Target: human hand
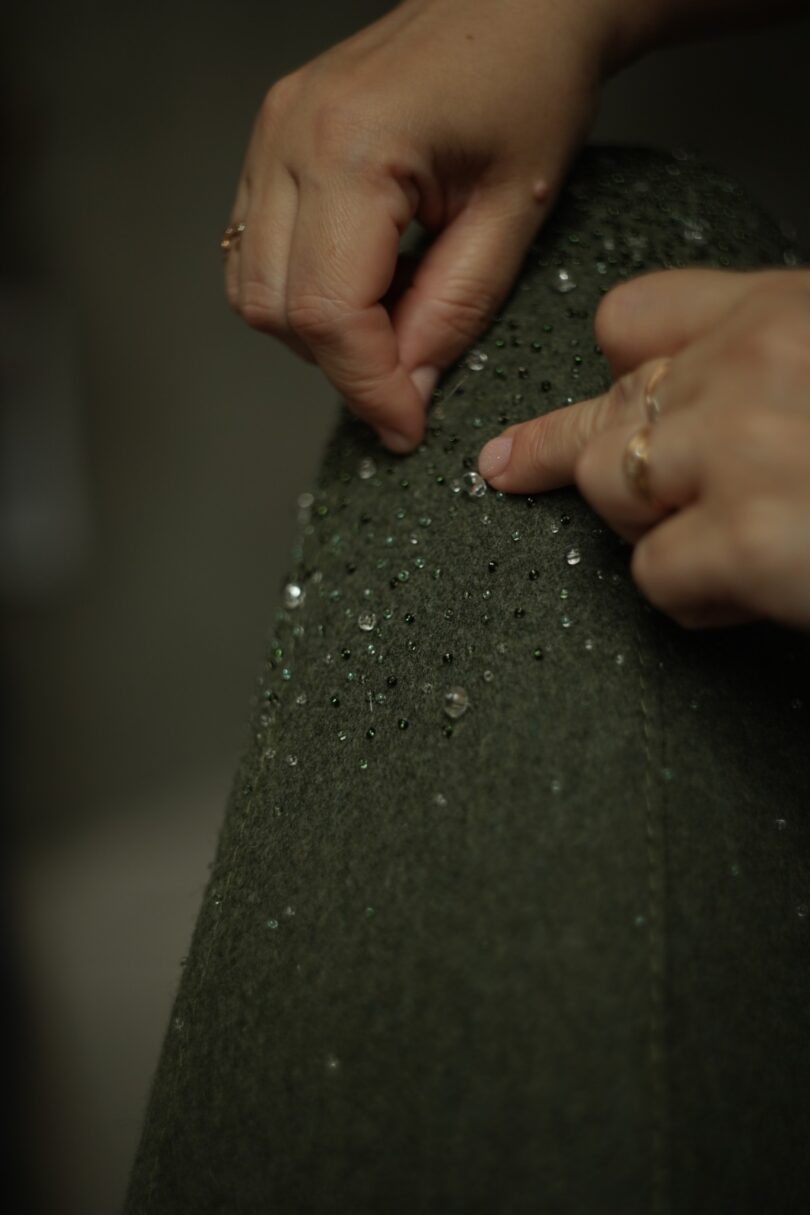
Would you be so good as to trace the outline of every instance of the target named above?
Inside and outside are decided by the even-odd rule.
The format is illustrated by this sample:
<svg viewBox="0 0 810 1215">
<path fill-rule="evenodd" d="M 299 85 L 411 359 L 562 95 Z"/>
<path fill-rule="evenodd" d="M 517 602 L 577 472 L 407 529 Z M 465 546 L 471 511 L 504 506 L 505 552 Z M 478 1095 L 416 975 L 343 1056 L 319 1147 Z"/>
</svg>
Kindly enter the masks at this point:
<svg viewBox="0 0 810 1215">
<path fill-rule="evenodd" d="M 383 18 L 282 79 L 268 93 L 255 123 L 230 219 L 245 225 L 226 258 L 226 291 L 231 304 L 251 326 L 282 339 L 301 356 L 317 362 L 352 410 L 369 422 L 393 451 L 412 450 L 423 437 L 425 408 L 441 369 L 454 362 L 489 323 L 511 286 L 533 236 L 555 201 L 568 167 L 591 122 L 602 77 L 634 53 L 634 39 L 647 19 L 643 0 L 615 6 L 612 0 L 500 0 L 495 9 L 490 0 L 407 0 Z M 397 271 L 400 237 L 414 218 L 436 237 L 404 292 L 386 299 Z"/>
<path fill-rule="evenodd" d="M 605 296 L 596 314 L 595 332 L 617 378 L 608 393 L 507 428 L 495 441 L 511 438 L 511 451 L 487 444 L 479 457 L 479 470 L 497 490 L 534 493 L 575 482 L 585 498 L 616 532 L 635 545 L 630 567 L 635 582 L 653 604 L 686 628 L 736 624 L 762 618 L 810 629 L 810 270 L 739 272 L 676 270 L 647 274 L 619 286 Z M 652 504 L 635 493 L 623 474 L 623 455 L 629 439 L 645 422 L 644 392 L 664 356 L 671 359 L 654 391 L 661 412 L 650 429 L 648 476 Z"/>
</svg>

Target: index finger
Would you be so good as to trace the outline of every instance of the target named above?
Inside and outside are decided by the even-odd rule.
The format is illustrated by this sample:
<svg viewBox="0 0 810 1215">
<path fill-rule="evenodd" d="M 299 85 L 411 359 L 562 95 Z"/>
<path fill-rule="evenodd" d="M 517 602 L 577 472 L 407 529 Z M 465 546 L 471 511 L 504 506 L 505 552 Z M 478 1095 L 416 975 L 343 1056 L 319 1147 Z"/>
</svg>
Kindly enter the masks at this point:
<svg viewBox="0 0 810 1215">
<path fill-rule="evenodd" d="M 306 342 L 326 376 L 345 399 L 350 408 L 379 431 L 393 431 L 404 438 L 397 450 L 411 450 L 423 438 L 425 405 L 400 357 L 398 343 L 390 317 L 380 300 L 391 284 L 397 262 L 400 236 L 414 214 L 413 202 L 396 181 L 362 181 L 345 177 L 325 186 L 312 179 L 302 183 L 299 207 L 291 244 L 287 288 L 287 315 L 290 328 Z"/>
<path fill-rule="evenodd" d="M 655 359 L 643 364 L 634 371 L 615 381 L 606 393 L 558 409 L 525 422 L 512 424 L 479 452 L 479 471 L 494 488 L 507 492 L 522 493 L 546 491 L 573 483 L 578 458 L 590 441 L 601 432 L 635 419 L 640 426 L 647 418 L 645 411 L 645 394 L 654 374 L 661 367 L 662 359 Z"/>
</svg>

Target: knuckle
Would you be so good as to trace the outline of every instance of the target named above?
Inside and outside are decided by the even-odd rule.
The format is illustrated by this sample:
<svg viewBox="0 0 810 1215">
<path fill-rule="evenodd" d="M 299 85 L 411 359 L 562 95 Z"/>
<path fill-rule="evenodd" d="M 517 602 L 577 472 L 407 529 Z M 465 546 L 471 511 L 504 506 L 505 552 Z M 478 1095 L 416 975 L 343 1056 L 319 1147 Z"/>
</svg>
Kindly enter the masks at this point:
<svg viewBox="0 0 810 1215">
<path fill-rule="evenodd" d="M 594 320 L 594 329 L 597 342 L 609 358 L 619 343 L 621 337 L 626 331 L 628 316 L 632 310 L 636 294 L 633 281 L 619 284 L 603 296 L 597 308 Z"/>
<path fill-rule="evenodd" d="M 233 310 L 241 315 L 238 284 L 228 277 L 225 282 L 225 293 L 226 299 L 229 305 Z"/>
<path fill-rule="evenodd" d="M 579 452 L 576 463 L 577 473 L 587 480 L 590 474 L 591 460 L 591 439 L 618 423 L 626 420 L 628 412 L 635 398 L 635 376 L 631 374 L 616 380 L 606 393 L 584 405 L 575 406 L 560 419 L 566 428 L 574 450 Z"/>
<path fill-rule="evenodd" d="M 646 534 L 635 546 L 630 561 L 630 570 L 632 578 L 641 591 L 653 602 L 655 602 L 651 593 L 656 562 L 655 540 L 654 531 Z"/>
<path fill-rule="evenodd" d="M 441 294 L 431 301 L 435 322 L 445 331 L 455 346 L 462 348 L 481 333 L 496 311 L 499 302 L 495 292 L 487 284 L 471 278 L 459 279 L 444 286 Z"/>
<path fill-rule="evenodd" d="M 274 83 L 264 97 L 259 110 L 258 121 L 262 130 L 268 134 L 275 132 L 286 118 L 296 87 L 296 73 L 282 77 Z"/>
<path fill-rule="evenodd" d="M 599 462 L 591 445 L 585 445 L 579 452 L 575 458 L 574 465 L 574 481 L 585 499 L 594 507 L 599 492 L 601 481 L 599 467 Z"/>
<path fill-rule="evenodd" d="M 291 297 L 287 306 L 287 318 L 289 326 L 294 333 L 305 340 L 316 343 L 325 341 L 334 336 L 337 329 L 342 310 L 337 304 L 323 296 L 309 294 Z"/>
<path fill-rule="evenodd" d="M 238 291 L 238 309 L 243 319 L 250 327 L 263 332 L 278 334 L 285 329 L 282 309 L 275 293 L 263 282 L 247 281 Z"/>
<path fill-rule="evenodd" d="M 665 576 L 670 552 L 664 540 L 655 528 L 651 528 L 635 545 L 630 562 L 631 576 L 639 589 L 655 607 L 675 618 L 676 606 L 667 601 L 662 589 L 667 580 Z"/>
<path fill-rule="evenodd" d="M 526 457 L 532 470 L 543 474 L 551 472 L 553 468 L 553 463 L 551 459 L 552 450 L 550 444 L 552 428 L 546 418 L 541 417 L 527 424 L 524 433 L 524 440 Z"/>
<path fill-rule="evenodd" d="M 608 426 L 626 421 L 628 413 L 636 407 L 641 418 L 640 403 L 641 399 L 640 380 L 638 372 L 634 371 L 620 377 L 614 381 L 607 393 L 598 399 L 589 421 L 594 430 L 600 430 Z"/>
<path fill-rule="evenodd" d="M 742 502 L 729 514 L 726 524 L 726 542 L 731 566 L 740 582 L 746 585 L 757 584 L 782 568 L 784 557 L 781 551 L 780 537 L 783 532 L 779 510 L 776 504 L 761 498 L 752 498 Z"/>
</svg>

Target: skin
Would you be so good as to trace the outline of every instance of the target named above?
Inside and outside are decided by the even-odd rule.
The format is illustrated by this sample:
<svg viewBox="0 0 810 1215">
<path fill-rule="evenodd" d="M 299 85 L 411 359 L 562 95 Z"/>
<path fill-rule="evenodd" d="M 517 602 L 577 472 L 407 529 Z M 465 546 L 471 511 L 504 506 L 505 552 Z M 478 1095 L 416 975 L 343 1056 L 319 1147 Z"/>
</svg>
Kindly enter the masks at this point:
<svg viewBox="0 0 810 1215">
<path fill-rule="evenodd" d="M 532 240 L 553 207 L 571 163 L 596 116 L 600 86 L 608 76 L 652 48 L 804 11 L 800 0 L 579 0 L 498 0 L 496 21 L 492 0 L 406 0 L 386 16 L 274 83 L 254 123 L 229 222 L 246 224 L 225 258 L 225 284 L 228 301 L 249 325 L 283 341 L 301 357 L 318 364 L 351 410 L 368 422 L 391 452 L 412 452 L 424 436 L 426 405 L 441 369 L 455 362 L 486 328 L 506 297 Z M 632 283 L 605 298 L 596 330 L 617 374 L 636 373 L 599 406 L 591 402 L 525 425 L 515 439 L 510 464 L 492 483 L 509 492 L 534 492 L 573 480 L 607 521 L 635 544 L 632 574 L 652 601 L 686 626 L 732 623 L 762 615 L 804 626 L 810 623 L 810 588 L 790 570 L 791 597 L 771 602 L 762 586 L 745 587 L 717 569 L 749 564 L 753 546 L 774 565 L 763 521 L 784 522 L 763 487 L 765 507 L 736 510 L 734 525 L 718 518 L 727 509 L 730 454 L 745 445 L 725 432 L 753 427 L 751 409 L 781 420 L 786 453 L 764 437 L 755 459 L 774 459 L 773 480 L 800 496 L 801 476 L 783 478 L 778 460 L 799 458 L 778 402 L 786 340 L 775 335 L 769 355 L 752 326 L 738 338 L 758 368 L 759 398 L 745 381 L 745 408 L 726 406 L 671 395 L 684 373 L 667 375 L 667 412 L 717 422 L 713 409 L 726 419 L 717 443 L 693 445 L 707 479 L 700 496 L 705 545 L 715 536 L 715 548 L 702 563 L 677 551 L 692 540 L 683 521 L 696 519 L 694 502 L 672 505 L 669 519 L 646 519 L 621 496 L 617 401 L 628 410 L 652 359 L 691 346 L 710 351 L 703 381 L 728 396 L 734 380 L 723 336 L 735 309 L 727 302 L 768 298 L 776 319 L 799 329 L 804 294 L 785 285 L 770 293 L 747 287 L 762 276 L 725 276 L 701 283 L 702 312 L 684 303 L 685 281 L 672 272 L 638 289 L 655 295 L 663 319 L 652 343 L 645 309 L 630 307 Z M 418 264 L 400 256 L 400 238 L 414 219 L 435 237 Z M 661 435 L 673 431 L 670 415 L 656 424 L 654 476 L 661 477 Z M 807 381 L 789 383 L 796 400 L 809 395 Z M 626 314 L 621 336 L 609 318 L 623 308 Z M 799 536 L 783 556 L 796 560 Z M 722 453 L 713 463 L 704 459 L 706 448 Z M 719 553 L 730 526 L 735 540 Z M 752 482 L 742 492 L 754 501 Z"/>
<path fill-rule="evenodd" d="M 654 272 L 623 284 L 604 297 L 596 316 L 595 332 L 617 378 L 608 393 L 507 428 L 500 437 L 513 440 L 508 460 L 489 481 L 495 488 L 510 492 L 539 492 L 574 482 L 590 504 L 616 532 L 635 545 L 630 568 L 638 587 L 654 605 L 687 628 L 738 624 L 763 618 L 804 629 L 810 628 L 810 271 L 798 270 L 739 273 L 704 270 Z M 627 441 L 646 421 L 644 389 L 664 356 L 672 359 L 655 390 L 661 413 L 650 430 L 649 483 L 653 505 L 638 496 L 623 475 L 622 458 Z M 478 462 L 483 474 L 487 464 L 487 443 Z"/>
<path fill-rule="evenodd" d="M 595 115 L 599 85 L 610 67 L 631 53 L 622 7 L 607 0 L 498 0 L 498 21 L 494 21 L 492 0 L 408 0 L 386 16 L 277 82 L 267 94 L 254 126 L 230 221 L 244 221 L 245 232 L 226 260 L 226 292 L 232 305 L 250 325 L 278 337 L 304 357 L 316 361 L 352 410 L 369 422 L 393 451 L 413 451 L 423 436 L 426 404 L 440 369 L 454 362 L 489 323 L 508 292 L 537 229 L 552 208 L 568 168 Z M 436 236 L 418 267 L 398 264 L 399 241 L 413 219 Z"/>
</svg>

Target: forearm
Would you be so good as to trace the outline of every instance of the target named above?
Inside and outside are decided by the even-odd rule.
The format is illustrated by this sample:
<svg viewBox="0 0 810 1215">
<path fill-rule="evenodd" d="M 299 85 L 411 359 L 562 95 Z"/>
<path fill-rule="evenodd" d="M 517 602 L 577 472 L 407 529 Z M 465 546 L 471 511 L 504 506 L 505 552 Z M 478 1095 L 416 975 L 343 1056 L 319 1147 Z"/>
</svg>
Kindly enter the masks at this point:
<svg viewBox="0 0 810 1215">
<path fill-rule="evenodd" d="M 669 45 L 703 39 L 810 15 L 808 0 L 630 0 L 618 0 L 617 9 L 624 14 L 623 38 L 631 53 L 619 57 L 617 67 L 650 51 Z"/>
</svg>

